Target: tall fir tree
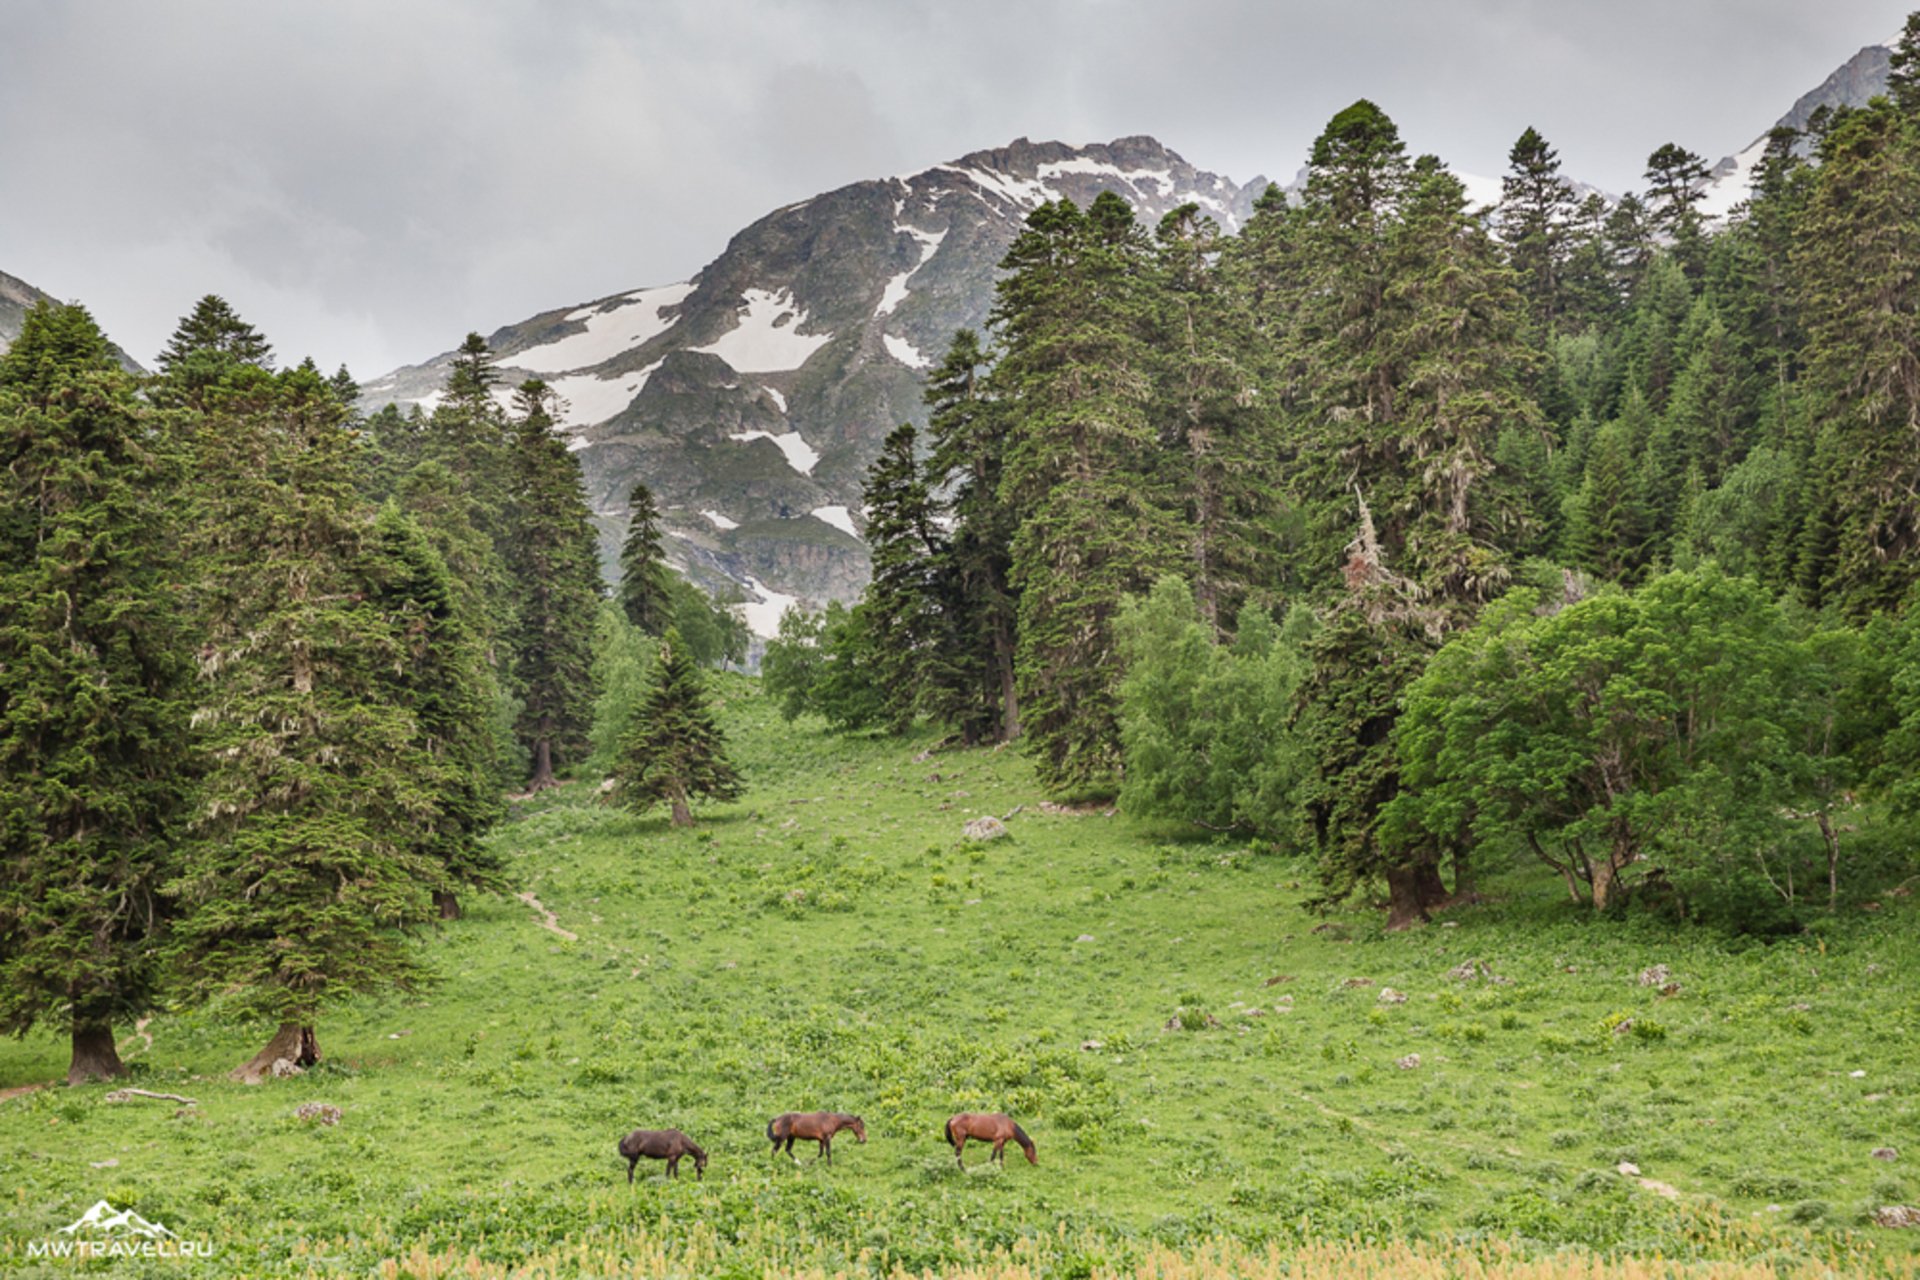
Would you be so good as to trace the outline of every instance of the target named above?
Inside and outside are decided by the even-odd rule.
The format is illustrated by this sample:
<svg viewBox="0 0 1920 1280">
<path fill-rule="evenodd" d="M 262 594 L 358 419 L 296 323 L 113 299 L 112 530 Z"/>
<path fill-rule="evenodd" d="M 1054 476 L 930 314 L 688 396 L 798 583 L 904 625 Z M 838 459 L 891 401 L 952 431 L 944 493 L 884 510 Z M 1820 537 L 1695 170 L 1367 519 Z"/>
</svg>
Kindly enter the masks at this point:
<svg viewBox="0 0 1920 1280">
<path fill-rule="evenodd" d="M 1182 523 L 1187 531 L 1187 572 L 1202 619 L 1218 638 L 1227 634 L 1242 605 L 1255 593 L 1270 594 L 1280 577 L 1274 549 L 1279 487 L 1274 435 L 1261 415 L 1260 343 L 1239 256 L 1226 251 L 1218 226 L 1191 203 L 1171 211 L 1158 226 L 1150 282 L 1151 347 L 1161 357 L 1151 372 L 1157 393 L 1152 406 L 1161 438 L 1169 444 L 1166 482 L 1185 498 Z"/>
<path fill-rule="evenodd" d="M 635 481 L 628 492 L 629 525 L 620 556 L 621 578 L 618 595 L 621 607 L 629 622 L 646 634 L 660 636 L 672 622 L 672 572 L 665 560 L 660 523 L 660 515 L 651 490 L 644 482 Z"/>
<path fill-rule="evenodd" d="M 1826 135 L 1794 254 L 1798 309 L 1806 330 L 1806 378 L 1817 438 L 1814 464 L 1830 506 L 1831 551 L 1814 573 L 1816 600 L 1837 604 L 1856 617 L 1897 606 L 1920 575 L 1920 450 L 1915 447 L 1916 424 L 1920 424 L 1920 286 L 1910 265 L 1920 258 L 1920 122 L 1883 99 L 1866 109 L 1849 113 Z M 1900 43 L 1906 52 L 1918 34 Z"/>
<path fill-rule="evenodd" d="M 497 767 L 501 751 L 494 739 L 495 688 L 492 670 L 470 622 L 470 606 L 455 588 L 446 565 L 419 524 L 390 502 L 374 520 L 362 572 L 370 584 L 368 599 L 398 637 L 403 661 L 385 674 L 384 698 L 412 715 L 418 742 L 433 764 L 434 813 L 413 829 L 422 853 L 440 872 L 430 887 L 438 913 L 444 920 L 461 916 L 458 895 L 464 888 L 496 893 L 507 886 L 506 863 L 481 838 L 505 813 Z"/>
<path fill-rule="evenodd" d="M 1564 307 L 1564 278 L 1570 253 L 1569 230 L 1577 206 L 1571 183 L 1561 176 L 1559 155 L 1532 126 L 1524 130 L 1509 152 L 1509 173 L 1503 178 L 1498 227 L 1528 309 L 1530 337 L 1539 346 L 1558 329 Z"/>
<path fill-rule="evenodd" d="M 515 684 L 522 703 L 516 729 L 532 760 L 529 789 L 557 786 L 557 772 L 587 758 L 593 710 L 592 651 L 596 615 L 602 593 L 596 539 L 576 457 L 556 434 L 550 408 L 552 392 L 542 381 L 530 380 L 517 389 L 517 418 L 512 459 L 512 546 L 506 558 L 518 603 L 510 643 Z"/>
<path fill-rule="evenodd" d="M 866 475 L 862 491 L 873 577 L 857 609 L 865 614 L 865 632 L 871 643 L 868 662 L 884 700 L 887 728 L 901 734 L 910 729 L 925 699 L 926 664 L 944 641 L 947 618 L 939 591 L 938 567 L 947 548 L 933 521 L 934 511 L 923 469 L 916 455 L 917 431 L 908 423 L 890 432 Z"/>
<path fill-rule="evenodd" d="M 0 358 L 0 1030 L 21 1034 L 43 1022 L 70 1038 L 69 1084 L 124 1074 L 112 1029 L 148 1013 L 160 993 L 157 953 L 168 914 L 156 891 L 173 865 L 197 762 L 189 750 L 191 647 L 176 588 L 175 529 L 162 505 L 170 463 L 154 451 L 168 437 L 84 309 L 42 302 L 26 314 L 19 337 Z"/>
<path fill-rule="evenodd" d="M 203 380 L 207 373 L 217 374 L 226 366 L 240 363 L 271 371 L 274 363 L 272 347 L 256 328 L 239 317 L 227 301 L 211 293 L 201 298 L 190 313 L 180 321 L 158 359 L 159 372 L 171 378 L 192 381 Z"/>
<path fill-rule="evenodd" d="M 1010 581 L 1019 594 L 1017 666 L 1023 737 L 1038 760 L 1042 783 L 1055 791 L 1109 790 L 1117 783 L 1119 657 L 1113 626 L 1125 595 L 1141 591 L 1177 556 L 1178 532 L 1148 469 L 1155 437 L 1148 415 L 1150 355 L 1144 340 L 1146 244 L 1125 201 L 1105 192 L 1083 212 L 1066 200 L 1044 205 L 1033 213 L 1005 259 L 991 320 L 1004 353 L 991 374 L 993 395 L 1009 407 L 1002 495 L 1018 512 Z"/>
<path fill-rule="evenodd" d="M 991 360 L 974 330 L 958 330 L 942 360 L 928 375 L 925 397 L 929 409 L 927 478 L 930 490 L 940 496 L 951 527 L 935 573 L 947 621 L 942 644 L 930 655 L 925 672 L 927 711 L 938 720 L 956 725 L 967 742 L 985 740 L 1012 741 L 1021 728 L 1015 664 L 1018 596 L 1011 583 L 1011 542 L 1017 523 L 1014 506 L 1001 491 L 1007 443 L 1007 416 L 988 394 L 983 375 Z"/>
<path fill-rule="evenodd" d="M 693 826 L 690 802 L 695 796 L 728 801 L 745 793 L 741 779 L 727 755 L 723 735 L 708 706 L 699 671 L 674 627 L 662 639 L 652 687 L 633 718 L 613 773 L 616 799 L 628 807 L 644 813 L 662 803 L 669 805 L 673 826 Z"/>
<path fill-rule="evenodd" d="M 414 833 L 437 818 L 439 776 L 413 714 L 392 698 L 391 674 L 408 660 L 402 635 L 374 602 L 378 587 L 367 574 L 368 514 L 354 486 L 357 447 L 344 422 L 345 411 L 323 379 L 298 369 L 276 377 L 251 366 L 236 369 L 210 394 L 196 422 L 193 544 L 209 631 L 200 652 L 199 724 L 209 764 L 186 857 L 165 890 L 183 909 L 167 952 L 188 996 L 263 1015 L 279 1026 L 266 1045 L 234 1074 L 247 1082 L 264 1079 L 281 1061 L 304 1066 L 319 1058 L 315 1024 L 325 1006 L 353 994 L 414 985 L 424 972 L 403 931 L 430 916 L 430 890 L 443 876 Z"/>
</svg>

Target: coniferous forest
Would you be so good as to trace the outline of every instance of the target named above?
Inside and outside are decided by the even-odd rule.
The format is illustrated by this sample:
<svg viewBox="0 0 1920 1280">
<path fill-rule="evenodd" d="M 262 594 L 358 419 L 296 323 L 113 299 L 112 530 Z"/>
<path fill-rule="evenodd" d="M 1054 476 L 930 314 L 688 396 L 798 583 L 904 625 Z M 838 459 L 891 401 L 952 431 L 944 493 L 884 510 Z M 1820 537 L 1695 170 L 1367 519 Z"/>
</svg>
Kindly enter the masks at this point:
<svg viewBox="0 0 1920 1280">
<path fill-rule="evenodd" d="M 1920 853 L 1920 12 L 1895 48 L 1887 94 L 1770 134 L 1747 201 L 1722 220 L 1702 213 L 1703 158 L 1671 142 L 1649 153 L 1642 189 L 1613 198 L 1576 187 L 1547 137 L 1525 128 L 1490 207 L 1365 99 L 1325 124 L 1296 192 L 1270 186 L 1233 232 L 1191 203 L 1146 226 L 1119 195 L 1041 204 L 1005 254 L 985 328 L 959 330 L 924 376 L 926 423 L 893 429 L 865 473 L 863 526 L 873 574 L 858 602 L 787 612 L 760 654 L 742 613 L 669 565 L 671 498 L 632 482 L 619 554 L 606 564 L 557 391 L 538 379 L 509 386 L 484 338 L 468 334 L 430 406 L 362 412 L 355 378 L 287 361 L 219 295 L 191 308 L 149 373 L 133 372 L 83 306 L 39 303 L 0 360 L 0 1029 L 28 1046 L 56 1037 L 71 1086 L 132 1077 L 208 1096 L 123 1122 L 146 1156 L 0 1155 L 9 1231 L 99 1172 L 117 1196 L 219 1224 L 230 1274 L 313 1274 L 336 1259 L 403 1274 L 841 1274 L 1274 1275 L 1487 1274 L 1574 1246 L 1678 1276 L 1916 1268 L 1875 1243 L 1920 1221 L 1891 1133 L 1911 1111 L 1910 1019 L 1892 965 Z M 864 1106 L 877 1137 L 917 1141 L 860 1191 L 766 1164 L 761 1106 Z M 713 1189 L 615 1183 L 613 1121 L 716 1129 Z M 922 1122 L 944 1105 L 1033 1125 L 1047 1163 L 992 1170 Z M 0 1127 L 97 1139 L 90 1095 L 6 1077 Z M 342 1139 L 255 1102 L 293 1078 L 352 1097 Z M 1682 1168 L 1687 1188 L 1641 1176 L 1641 1160 Z M 315 1177 L 262 1172 L 254 1145 Z"/>
<path fill-rule="evenodd" d="M 963 742 L 1023 739 L 1050 790 L 1256 839 L 1312 859 L 1327 901 L 1380 891 L 1396 927 L 1475 894 L 1477 869 L 1528 858 L 1561 876 L 1573 901 L 1770 931 L 1911 871 L 1920 657 L 1920 436 L 1920 289 L 1908 271 L 1920 225 L 1920 27 L 1910 21 L 1884 98 L 1770 135 L 1749 202 L 1713 226 L 1697 211 L 1702 158 L 1670 143 L 1648 156 L 1643 193 L 1577 196 L 1548 140 L 1527 128 L 1514 143 L 1499 205 L 1477 209 L 1438 158 L 1408 155 L 1393 120 L 1367 100 L 1338 113 L 1314 143 L 1298 200 L 1271 188 L 1236 236 L 1188 206 L 1145 228 L 1118 197 L 1041 207 L 1007 256 L 987 334 L 960 331 L 928 383 L 928 440 L 903 426 L 869 472 L 866 495 L 875 577 L 858 606 L 788 619 L 766 659 L 769 692 L 846 730 L 938 720 Z"/>
</svg>

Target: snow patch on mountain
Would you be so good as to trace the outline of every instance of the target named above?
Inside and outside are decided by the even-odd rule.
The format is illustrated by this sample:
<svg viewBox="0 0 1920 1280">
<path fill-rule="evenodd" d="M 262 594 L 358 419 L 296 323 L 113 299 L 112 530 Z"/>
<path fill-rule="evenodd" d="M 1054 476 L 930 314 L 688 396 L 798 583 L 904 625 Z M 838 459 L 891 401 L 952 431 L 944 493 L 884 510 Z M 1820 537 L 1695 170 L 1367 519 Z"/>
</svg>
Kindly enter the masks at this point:
<svg viewBox="0 0 1920 1280">
<path fill-rule="evenodd" d="M 810 514 L 816 518 L 855 537 L 859 536 L 848 507 L 844 505 L 826 505 L 814 508 Z"/>
<path fill-rule="evenodd" d="M 774 387 L 762 387 L 766 394 L 773 399 L 779 410 L 784 416 L 788 411 L 788 403 L 784 394 Z"/>
<path fill-rule="evenodd" d="M 909 226 L 896 224 L 895 232 L 909 235 L 920 242 L 920 256 L 914 266 L 890 279 L 883 290 L 882 297 L 874 313 L 876 317 L 888 314 L 907 297 L 907 282 L 929 261 L 944 240 L 946 232 L 931 233 Z"/>
<path fill-rule="evenodd" d="M 797 432 L 777 435 L 761 429 L 729 434 L 728 439 L 745 442 L 763 438 L 770 440 L 782 451 L 791 467 L 801 475 L 810 475 L 820 456 Z"/>
<path fill-rule="evenodd" d="M 912 368 L 919 369 L 929 367 L 931 360 L 907 339 L 891 334 L 881 334 L 881 340 L 888 353 L 902 363 Z"/>
<path fill-rule="evenodd" d="M 640 370 L 611 376 L 584 374 L 553 379 L 549 385 L 563 400 L 562 424 L 571 427 L 586 427 L 607 421 L 626 409 L 644 387 L 651 374 L 659 369 L 665 361 L 657 361 Z"/>
<path fill-rule="evenodd" d="M 537 373 L 556 374 L 594 367 L 646 342 L 671 328 L 677 318 L 661 314 L 685 300 L 693 292 L 694 284 L 685 282 L 631 292 L 611 302 L 577 309 L 565 316 L 565 321 L 584 324 L 584 330 L 510 355 L 512 366 Z"/>
<path fill-rule="evenodd" d="M 795 303 L 790 289 L 782 288 L 777 291 L 749 288 L 744 292 L 736 327 L 710 344 L 692 350 L 719 355 L 731 368 L 743 373 L 785 372 L 798 369 L 817 351 L 831 340 L 832 334 L 804 335 L 797 331 L 808 321 L 806 311 Z"/>
<path fill-rule="evenodd" d="M 733 530 L 739 528 L 739 523 L 716 511 L 708 509 L 699 512 L 703 516 L 717 528 L 723 531 Z"/>
<path fill-rule="evenodd" d="M 1022 208 L 1036 208 L 1054 198 L 1054 193 L 1041 182 L 993 171 L 954 165 L 939 165 L 936 169 L 954 173 L 967 179 L 984 191 L 991 192 L 1007 202 Z"/>
<path fill-rule="evenodd" d="M 756 635 L 768 640 L 777 637 L 781 616 L 798 603 L 797 597 L 774 591 L 751 574 L 745 577 L 745 584 L 759 599 L 737 605 L 749 628 Z"/>
</svg>

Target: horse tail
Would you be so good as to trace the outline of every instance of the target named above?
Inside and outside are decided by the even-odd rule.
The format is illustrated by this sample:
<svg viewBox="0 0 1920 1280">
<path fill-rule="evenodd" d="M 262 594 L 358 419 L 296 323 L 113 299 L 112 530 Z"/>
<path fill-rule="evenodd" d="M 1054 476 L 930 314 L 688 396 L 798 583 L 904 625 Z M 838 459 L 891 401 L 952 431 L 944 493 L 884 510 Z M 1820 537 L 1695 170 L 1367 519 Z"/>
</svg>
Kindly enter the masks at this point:
<svg viewBox="0 0 1920 1280">
<path fill-rule="evenodd" d="M 775 1121 L 777 1118 L 768 1120 L 766 1128 L 766 1137 L 772 1142 L 779 1141 L 775 1134 Z"/>
<path fill-rule="evenodd" d="M 953 1127 L 954 1120 L 951 1117 L 945 1124 L 944 1128 L 945 1138 L 949 1146 L 955 1145 L 956 1141 L 954 1134 Z"/>
</svg>

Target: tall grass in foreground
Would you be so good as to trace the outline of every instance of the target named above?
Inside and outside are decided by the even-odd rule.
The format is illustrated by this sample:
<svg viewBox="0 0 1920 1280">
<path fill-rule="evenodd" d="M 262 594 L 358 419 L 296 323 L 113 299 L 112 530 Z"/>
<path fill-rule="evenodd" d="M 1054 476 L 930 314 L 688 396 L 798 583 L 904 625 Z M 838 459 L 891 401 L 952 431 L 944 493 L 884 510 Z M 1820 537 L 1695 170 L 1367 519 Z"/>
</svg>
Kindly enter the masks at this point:
<svg viewBox="0 0 1920 1280">
<path fill-rule="evenodd" d="M 1027 1239 L 1007 1251 L 973 1261 L 923 1269 L 894 1266 L 867 1254 L 852 1269 L 773 1261 L 745 1262 L 742 1251 L 710 1235 L 676 1244 L 655 1240 L 579 1243 L 509 1264 L 486 1261 L 457 1249 L 433 1253 L 421 1247 L 380 1265 L 381 1280 L 554 1280 L 585 1275 L 643 1280 L 752 1275 L 770 1280 L 935 1280 L 1045 1280 L 1056 1277 L 1120 1280 L 1834 1280 L 1835 1276 L 1909 1280 L 1920 1275 L 1920 1255 L 1878 1256 L 1869 1248 L 1817 1261 L 1788 1262 L 1762 1257 L 1736 1261 L 1689 1262 L 1652 1257 L 1610 1257 L 1578 1251 L 1531 1257 L 1510 1243 L 1318 1242 L 1299 1247 L 1251 1246 L 1228 1239 L 1206 1240 L 1184 1250 L 1156 1244 L 1113 1258 L 1114 1241 L 1096 1236 Z"/>
</svg>

